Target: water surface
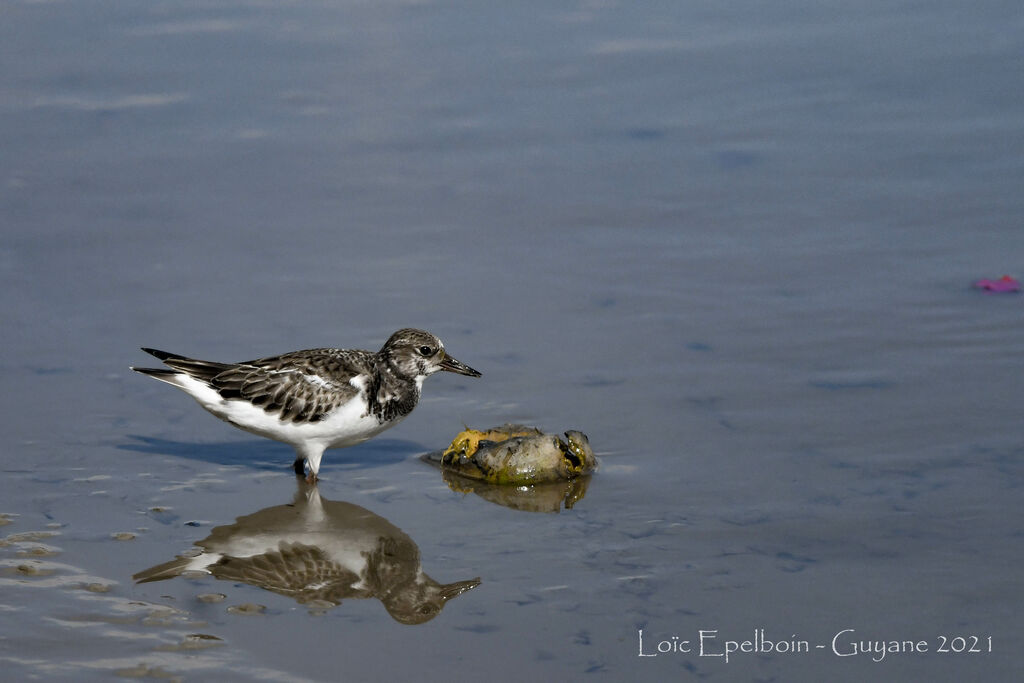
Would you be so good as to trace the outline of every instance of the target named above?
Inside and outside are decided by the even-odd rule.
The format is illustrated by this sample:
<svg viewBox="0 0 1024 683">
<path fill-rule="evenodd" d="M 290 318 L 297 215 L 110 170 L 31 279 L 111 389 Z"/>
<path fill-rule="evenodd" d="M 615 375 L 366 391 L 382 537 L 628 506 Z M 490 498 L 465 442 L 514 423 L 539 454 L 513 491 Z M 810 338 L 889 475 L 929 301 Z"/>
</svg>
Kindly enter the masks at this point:
<svg viewBox="0 0 1024 683">
<path fill-rule="evenodd" d="M 1010 680 L 1019 669 L 1021 529 L 1022 298 L 971 291 L 972 279 L 1024 273 L 1024 111 L 1021 13 L 1014 2 L 858 3 L 518 3 L 496 8 L 461 2 L 151 3 L 7 2 L 0 28 L 0 274 L 3 320 L 0 593 L 0 660 L 11 678 L 87 680 L 165 675 L 185 680 L 448 680 L 453 677 L 625 680 Z M 217 531 L 297 499 L 289 449 L 219 424 L 180 393 L 128 371 L 146 345 L 222 361 L 324 345 L 375 348 L 402 326 L 426 327 L 483 378 L 431 377 L 416 413 L 377 440 L 326 455 L 317 496 L 334 506 L 365 511 L 438 585 L 480 579 L 421 625 L 402 624 L 377 596 L 308 601 L 236 580 L 190 575 L 136 585 L 131 576 L 187 552 Z M 587 432 L 604 465 L 573 506 L 556 514 L 516 510 L 450 487 L 416 456 L 444 445 L 465 424 L 483 428 L 509 421 Z M 707 653 L 760 639 L 809 644 L 809 652 L 640 655 L 708 632 Z M 830 647 L 836 643 L 926 641 L 928 652 L 838 656 Z M 983 653 L 937 652 L 972 635 Z"/>
</svg>

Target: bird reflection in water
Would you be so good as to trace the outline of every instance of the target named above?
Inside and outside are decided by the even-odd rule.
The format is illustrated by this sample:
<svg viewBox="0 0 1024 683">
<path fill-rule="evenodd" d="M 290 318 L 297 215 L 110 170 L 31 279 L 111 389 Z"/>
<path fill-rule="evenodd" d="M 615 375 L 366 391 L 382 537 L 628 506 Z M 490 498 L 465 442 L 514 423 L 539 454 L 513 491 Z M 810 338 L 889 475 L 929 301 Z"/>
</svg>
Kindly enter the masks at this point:
<svg viewBox="0 0 1024 683">
<path fill-rule="evenodd" d="M 234 524 L 216 527 L 207 538 L 195 544 L 200 551 L 192 556 L 183 555 L 132 576 L 139 583 L 163 580 L 197 571 L 222 580 L 242 582 L 281 594 L 311 607 L 334 607 L 346 599 L 377 598 L 396 621 L 405 624 L 421 624 L 434 618 L 449 600 L 479 585 L 479 578 L 445 584 L 438 583 L 422 571 L 419 549 L 410 537 L 385 519 L 356 504 L 322 499 L 316 486 L 300 480 L 294 503 L 270 507 L 237 519 Z"/>
</svg>

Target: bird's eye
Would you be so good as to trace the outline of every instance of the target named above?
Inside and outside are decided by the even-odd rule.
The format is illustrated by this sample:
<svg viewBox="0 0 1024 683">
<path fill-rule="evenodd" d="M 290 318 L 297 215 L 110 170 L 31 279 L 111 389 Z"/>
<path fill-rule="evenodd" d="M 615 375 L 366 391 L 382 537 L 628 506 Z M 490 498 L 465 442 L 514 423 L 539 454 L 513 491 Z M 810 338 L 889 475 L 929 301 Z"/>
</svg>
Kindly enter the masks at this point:
<svg viewBox="0 0 1024 683">
<path fill-rule="evenodd" d="M 430 346 L 424 345 L 417 348 L 418 353 L 425 357 L 429 357 L 429 356 L 433 355 L 433 350 Z"/>
</svg>

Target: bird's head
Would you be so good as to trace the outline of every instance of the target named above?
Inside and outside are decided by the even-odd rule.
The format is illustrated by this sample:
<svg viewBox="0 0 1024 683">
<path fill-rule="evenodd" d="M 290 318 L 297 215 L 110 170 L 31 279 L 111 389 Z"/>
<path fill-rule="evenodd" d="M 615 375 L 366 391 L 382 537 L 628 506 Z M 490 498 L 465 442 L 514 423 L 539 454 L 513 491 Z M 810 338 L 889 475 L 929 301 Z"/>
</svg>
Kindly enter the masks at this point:
<svg viewBox="0 0 1024 683">
<path fill-rule="evenodd" d="M 414 378 L 425 377 L 440 371 L 447 371 L 472 377 L 481 377 L 480 373 L 447 354 L 440 339 L 429 332 L 411 328 L 405 328 L 395 332 L 382 347 L 380 354 L 403 375 Z"/>
</svg>

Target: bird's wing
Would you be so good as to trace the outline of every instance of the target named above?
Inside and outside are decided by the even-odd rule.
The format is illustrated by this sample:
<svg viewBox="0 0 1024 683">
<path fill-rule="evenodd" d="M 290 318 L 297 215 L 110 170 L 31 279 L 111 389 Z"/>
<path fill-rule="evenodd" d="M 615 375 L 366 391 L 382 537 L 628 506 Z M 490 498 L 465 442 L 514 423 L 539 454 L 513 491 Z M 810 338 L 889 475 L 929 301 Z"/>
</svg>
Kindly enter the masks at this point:
<svg viewBox="0 0 1024 683">
<path fill-rule="evenodd" d="M 313 349 L 231 365 L 206 381 L 224 398 L 246 400 L 270 413 L 278 414 L 281 420 L 297 423 L 319 421 L 335 408 L 358 395 L 360 386 L 351 382 L 352 378 L 368 371 L 367 358 L 358 353 L 326 349 Z"/>
<path fill-rule="evenodd" d="M 302 604 L 315 600 L 324 600 L 335 605 L 340 604 L 344 598 L 370 596 L 360 596 L 354 587 L 360 580 L 359 576 L 327 556 L 324 550 L 318 547 L 282 541 L 278 549 L 248 557 L 226 557 L 210 567 L 211 572 L 217 579 L 242 582 L 294 598 Z"/>
</svg>

